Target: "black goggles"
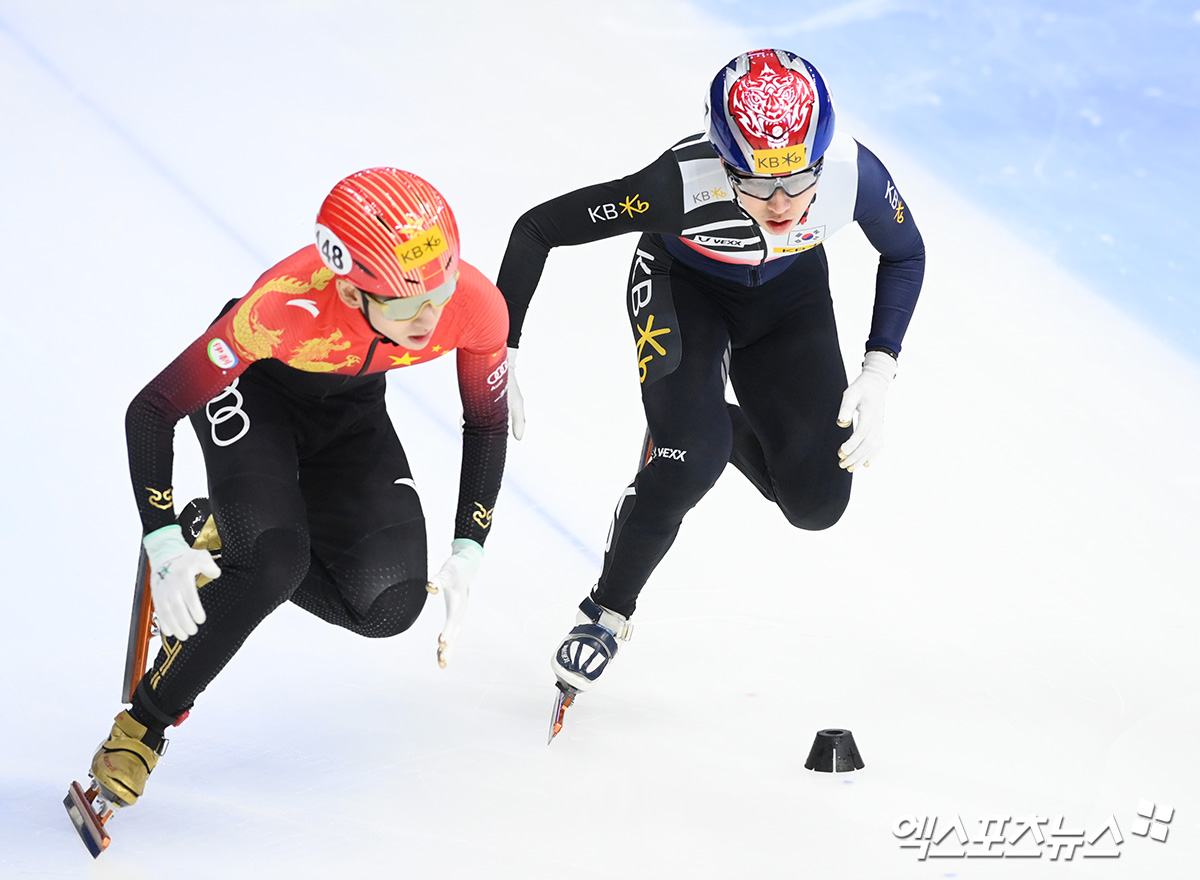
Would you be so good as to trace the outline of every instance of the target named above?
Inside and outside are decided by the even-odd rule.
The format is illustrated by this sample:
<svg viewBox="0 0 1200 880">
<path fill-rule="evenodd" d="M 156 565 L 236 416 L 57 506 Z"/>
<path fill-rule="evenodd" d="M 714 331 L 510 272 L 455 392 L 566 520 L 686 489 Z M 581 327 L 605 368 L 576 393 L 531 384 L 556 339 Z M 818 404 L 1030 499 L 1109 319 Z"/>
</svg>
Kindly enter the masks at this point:
<svg viewBox="0 0 1200 880">
<path fill-rule="evenodd" d="M 797 197 L 812 188 L 818 181 L 823 165 L 823 157 L 809 168 L 793 174 L 781 177 L 745 175 L 725 166 L 732 185 L 741 193 L 756 199 L 767 201 L 773 197 L 777 189 L 782 189 L 785 195 L 790 198 Z"/>
</svg>

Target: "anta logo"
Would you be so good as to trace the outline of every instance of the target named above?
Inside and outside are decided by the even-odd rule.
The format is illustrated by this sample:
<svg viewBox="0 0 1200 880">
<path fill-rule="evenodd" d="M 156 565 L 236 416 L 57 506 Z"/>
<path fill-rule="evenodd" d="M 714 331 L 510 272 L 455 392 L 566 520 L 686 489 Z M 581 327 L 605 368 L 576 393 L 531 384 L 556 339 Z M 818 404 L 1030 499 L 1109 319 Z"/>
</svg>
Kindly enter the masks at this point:
<svg viewBox="0 0 1200 880">
<path fill-rule="evenodd" d="M 487 384 L 492 388 L 502 381 L 508 370 L 508 363 L 505 361 L 487 377 Z"/>
<path fill-rule="evenodd" d="M 474 513 L 472 518 L 481 528 L 486 529 L 490 527 L 492 518 L 493 511 L 486 508 L 478 502 L 475 502 L 475 507 L 478 508 Z"/>
<path fill-rule="evenodd" d="M 172 493 L 172 489 L 161 490 L 157 490 L 150 487 L 145 487 L 149 494 L 148 499 L 149 504 L 156 508 L 164 510 L 169 510 L 173 507 Z"/>
<path fill-rule="evenodd" d="M 315 300 L 309 299 L 298 298 L 286 301 L 286 305 L 301 308 L 309 312 L 314 318 L 319 316 L 320 312 Z"/>
<path fill-rule="evenodd" d="M 904 212 L 905 207 L 898 193 L 892 182 L 888 180 L 885 191 L 885 200 L 894 212 L 894 218 L 896 223 L 903 223 L 905 218 Z"/>
<path fill-rule="evenodd" d="M 653 450 L 652 457 L 657 458 L 662 458 L 670 460 L 685 461 L 687 450 L 674 449 L 661 447 L 657 447 Z"/>
<path fill-rule="evenodd" d="M 593 223 L 602 222 L 616 219 L 622 214 L 626 214 L 631 218 L 636 214 L 646 213 L 650 206 L 648 202 L 640 199 L 640 194 L 635 194 L 627 197 L 620 203 L 608 203 L 588 208 L 589 217 Z"/>
</svg>

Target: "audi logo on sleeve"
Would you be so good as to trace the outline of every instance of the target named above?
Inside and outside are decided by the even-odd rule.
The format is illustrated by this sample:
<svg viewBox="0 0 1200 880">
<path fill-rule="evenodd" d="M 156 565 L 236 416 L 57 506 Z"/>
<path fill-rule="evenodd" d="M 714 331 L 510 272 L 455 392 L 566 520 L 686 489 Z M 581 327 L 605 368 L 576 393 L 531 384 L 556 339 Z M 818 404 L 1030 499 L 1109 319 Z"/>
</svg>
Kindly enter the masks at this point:
<svg viewBox="0 0 1200 880">
<path fill-rule="evenodd" d="M 214 444 L 221 447 L 229 446 L 238 441 L 248 433 L 250 426 L 250 419 L 242 408 L 244 400 L 237 388 L 239 380 L 235 380 L 205 406 L 205 413 L 211 427 L 211 438 Z M 227 399 L 232 402 L 222 404 Z"/>
</svg>

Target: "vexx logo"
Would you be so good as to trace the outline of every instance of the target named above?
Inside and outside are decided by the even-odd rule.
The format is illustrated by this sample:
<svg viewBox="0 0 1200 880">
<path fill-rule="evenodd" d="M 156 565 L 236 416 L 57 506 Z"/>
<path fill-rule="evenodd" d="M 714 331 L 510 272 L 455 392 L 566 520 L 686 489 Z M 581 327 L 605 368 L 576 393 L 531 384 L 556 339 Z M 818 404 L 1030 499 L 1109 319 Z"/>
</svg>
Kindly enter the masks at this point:
<svg viewBox="0 0 1200 880">
<path fill-rule="evenodd" d="M 661 458 L 670 460 L 685 461 L 687 450 L 674 449 L 661 447 L 655 447 L 652 454 L 653 458 Z"/>
</svg>

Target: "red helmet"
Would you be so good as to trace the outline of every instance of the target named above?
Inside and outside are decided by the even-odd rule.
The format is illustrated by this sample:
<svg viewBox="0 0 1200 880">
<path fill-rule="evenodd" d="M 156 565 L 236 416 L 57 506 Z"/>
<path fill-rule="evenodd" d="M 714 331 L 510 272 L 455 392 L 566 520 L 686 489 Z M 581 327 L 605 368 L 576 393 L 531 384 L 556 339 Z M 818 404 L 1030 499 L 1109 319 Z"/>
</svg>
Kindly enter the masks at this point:
<svg viewBox="0 0 1200 880">
<path fill-rule="evenodd" d="M 362 170 L 339 181 L 325 199 L 316 218 L 316 244 L 326 267 L 361 289 L 385 298 L 408 297 L 432 291 L 456 280 L 459 257 L 459 233 L 453 213 L 443 196 L 430 184 L 414 174 L 387 166 Z"/>
</svg>

